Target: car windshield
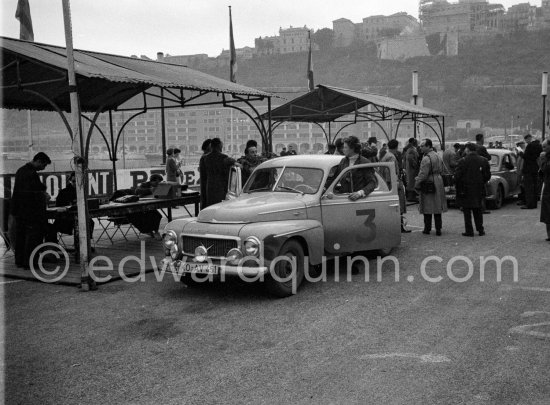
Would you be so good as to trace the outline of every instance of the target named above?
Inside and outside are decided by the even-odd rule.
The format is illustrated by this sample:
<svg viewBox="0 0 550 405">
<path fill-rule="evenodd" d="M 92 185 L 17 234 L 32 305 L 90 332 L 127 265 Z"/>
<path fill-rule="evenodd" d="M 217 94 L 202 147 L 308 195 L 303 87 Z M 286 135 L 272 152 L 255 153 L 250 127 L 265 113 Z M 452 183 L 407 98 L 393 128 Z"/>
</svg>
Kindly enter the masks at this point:
<svg viewBox="0 0 550 405">
<path fill-rule="evenodd" d="M 497 155 L 489 155 L 491 156 L 490 165 L 490 171 L 493 172 L 499 171 L 499 156 Z"/>
<path fill-rule="evenodd" d="M 255 170 L 243 189 L 243 193 L 250 193 L 263 191 L 290 192 L 302 194 L 315 194 L 319 189 L 323 176 L 323 172 L 321 169 L 288 167 L 277 167 L 275 168 L 267 168 Z"/>
</svg>

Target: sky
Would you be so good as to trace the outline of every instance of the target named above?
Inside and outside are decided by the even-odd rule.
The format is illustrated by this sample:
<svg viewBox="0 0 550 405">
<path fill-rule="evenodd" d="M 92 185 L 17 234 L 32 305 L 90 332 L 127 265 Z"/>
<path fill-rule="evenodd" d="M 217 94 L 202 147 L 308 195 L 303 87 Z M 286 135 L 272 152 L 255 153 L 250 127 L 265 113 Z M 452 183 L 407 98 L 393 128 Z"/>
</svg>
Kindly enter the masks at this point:
<svg viewBox="0 0 550 405">
<path fill-rule="evenodd" d="M 187 55 L 205 53 L 211 56 L 218 56 L 222 50 L 229 48 L 229 27 L 228 6 L 232 6 L 235 47 L 254 46 L 254 38 L 277 35 L 280 27 L 285 28 L 306 26 L 311 29 L 332 28 L 332 21 L 343 17 L 357 23 L 372 15 L 390 15 L 403 10 L 418 19 L 418 0 L 412 0 L 207 0 L 70 0 L 74 48 L 123 55 L 145 55 L 154 59 L 158 51 L 172 55 Z M 62 0 L 28 0 L 30 5 L 35 41 L 50 44 L 65 46 Z M 0 31 L 1 36 L 19 38 L 19 22 L 14 18 L 18 0 L 1 0 L 2 21 Z M 523 1 L 519 0 L 490 1 L 502 4 L 507 8 Z M 540 7 L 541 0 L 530 3 Z"/>
</svg>

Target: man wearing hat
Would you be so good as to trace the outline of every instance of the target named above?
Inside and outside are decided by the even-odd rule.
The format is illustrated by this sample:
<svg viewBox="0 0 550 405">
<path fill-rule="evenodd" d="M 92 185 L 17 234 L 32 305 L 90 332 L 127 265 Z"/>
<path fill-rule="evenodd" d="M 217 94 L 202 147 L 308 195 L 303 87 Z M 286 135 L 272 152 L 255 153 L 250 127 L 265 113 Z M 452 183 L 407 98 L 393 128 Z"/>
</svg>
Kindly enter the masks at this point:
<svg viewBox="0 0 550 405">
<path fill-rule="evenodd" d="M 37 172 L 45 169 L 48 164 L 52 164 L 50 159 L 44 152 L 39 152 L 34 157 L 32 161 L 18 169 L 15 176 L 15 180 L 11 203 L 11 213 L 15 218 L 16 222 L 15 243 L 15 263 L 17 267 L 31 268 L 29 261 L 33 251 L 43 242 L 47 227 L 47 218 L 46 213 L 47 203 L 51 197 L 46 191 L 46 186 L 41 182 Z M 34 259 L 38 260 L 38 254 L 36 253 Z"/>
</svg>

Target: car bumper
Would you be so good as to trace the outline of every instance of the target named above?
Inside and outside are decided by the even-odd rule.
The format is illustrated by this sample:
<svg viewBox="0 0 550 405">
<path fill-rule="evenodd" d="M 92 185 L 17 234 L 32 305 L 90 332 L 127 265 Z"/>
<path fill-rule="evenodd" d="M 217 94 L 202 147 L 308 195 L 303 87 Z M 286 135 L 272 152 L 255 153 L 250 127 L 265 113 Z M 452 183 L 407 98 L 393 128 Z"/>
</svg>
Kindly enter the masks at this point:
<svg viewBox="0 0 550 405">
<path fill-rule="evenodd" d="M 259 266 L 255 267 L 249 266 L 239 266 L 217 263 L 212 263 L 216 270 L 216 272 L 212 275 L 228 275 L 252 277 L 264 275 L 269 272 L 269 268 L 266 266 Z M 174 260 L 170 257 L 166 257 L 161 260 L 160 267 L 162 271 L 170 271 L 179 274 L 189 274 L 193 273 L 204 274 L 210 274 L 208 273 L 203 273 L 195 271 L 185 264 L 197 264 L 189 261 L 185 262 Z"/>
</svg>

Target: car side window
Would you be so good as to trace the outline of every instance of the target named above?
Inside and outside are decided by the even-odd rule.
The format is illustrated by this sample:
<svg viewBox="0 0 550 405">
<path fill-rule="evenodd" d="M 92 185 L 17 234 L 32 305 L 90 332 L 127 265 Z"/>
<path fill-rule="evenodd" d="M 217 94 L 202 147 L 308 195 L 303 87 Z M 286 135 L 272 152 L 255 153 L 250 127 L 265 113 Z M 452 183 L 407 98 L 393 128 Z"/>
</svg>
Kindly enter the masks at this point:
<svg viewBox="0 0 550 405">
<path fill-rule="evenodd" d="M 349 194 L 366 188 L 371 182 L 374 183 L 373 190 L 380 186 L 381 177 L 377 174 L 373 168 L 367 167 L 361 167 L 359 168 L 352 168 L 343 175 L 338 181 L 333 190 L 335 194 Z"/>
<path fill-rule="evenodd" d="M 229 182 L 228 192 L 235 194 L 237 193 L 237 183 L 238 185 L 237 178 L 237 172 L 233 167 L 232 169 L 231 167 L 229 177 L 230 175 Z"/>
</svg>

